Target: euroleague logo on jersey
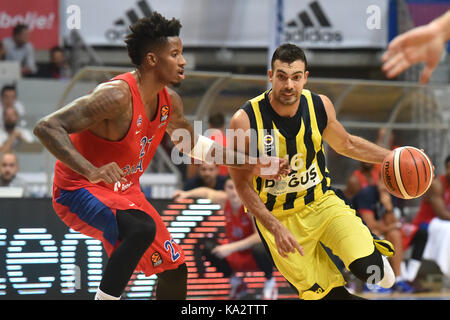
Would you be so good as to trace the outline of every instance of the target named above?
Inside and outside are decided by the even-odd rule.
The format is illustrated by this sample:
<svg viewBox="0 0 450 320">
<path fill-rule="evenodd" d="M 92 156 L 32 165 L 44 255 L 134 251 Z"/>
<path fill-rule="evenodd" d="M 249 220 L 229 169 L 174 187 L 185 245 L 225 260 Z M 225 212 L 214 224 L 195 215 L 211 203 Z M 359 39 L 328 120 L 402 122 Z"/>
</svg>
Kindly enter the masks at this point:
<svg viewBox="0 0 450 320">
<path fill-rule="evenodd" d="M 152 254 L 151 259 L 153 266 L 155 267 L 159 265 L 163 262 L 162 259 L 161 254 L 157 251 Z"/>
<path fill-rule="evenodd" d="M 160 122 L 162 122 L 166 120 L 167 120 L 167 119 L 169 115 L 169 109 L 168 105 L 165 105 L 161 107 L 160 118 Z"/>
</svg>

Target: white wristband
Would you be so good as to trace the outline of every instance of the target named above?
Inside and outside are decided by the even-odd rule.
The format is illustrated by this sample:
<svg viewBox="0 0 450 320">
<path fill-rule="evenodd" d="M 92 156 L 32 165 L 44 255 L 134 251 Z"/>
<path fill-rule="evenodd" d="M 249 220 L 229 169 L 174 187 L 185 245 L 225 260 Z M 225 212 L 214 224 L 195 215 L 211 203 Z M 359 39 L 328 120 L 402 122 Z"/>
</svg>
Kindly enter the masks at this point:
<svg viewBox="0 0 450 320">
<path fill-rule="evenodd" d="M 214 143 L 214 141 L 204 136 L 200 135 L 199 134 L 197 142 L 194 147 L 189 154 L 192 158 L 197 159 L 202 161 L 206 161 L 206 157 L 211 148 Z"/>
</svg>

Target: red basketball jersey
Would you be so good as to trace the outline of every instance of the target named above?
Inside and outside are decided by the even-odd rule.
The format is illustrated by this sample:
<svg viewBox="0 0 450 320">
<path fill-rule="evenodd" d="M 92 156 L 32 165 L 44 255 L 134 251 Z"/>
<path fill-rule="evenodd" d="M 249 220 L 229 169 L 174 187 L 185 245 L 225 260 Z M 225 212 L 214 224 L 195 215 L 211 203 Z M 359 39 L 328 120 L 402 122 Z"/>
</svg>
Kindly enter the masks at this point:
<svg viewBox="0 0 450 320">
<path fill-rule="evenodd" d="M 172 104 L 166 87 L 158 93 L 158 109 L 154 120 L 148 120 L 145 110 L 134 76 L 130 72 L 119 75 L 111 80 L 122 80 L 128 83 L 132 96 L 133 117 L 128 131 L 124 138 L 118 141 L 109 141 L 99 137 L 88 130 L 69 135 L 75 148 L 89 161 L 95 166 L 99 167 L 115 161 L 125 173 L 126 183 L 106 184 L 102 182 L 96 185 L 113 190 L 119 194 L 125 194 L 139 190 L 139 178 L 148 166 L 165 132 L 172 110 Z M 73 190 L 93 185 L 85 177 L 75 172 L 58 160 L 55 166 L 54 184 L 65 190 Z"/>
<path fill-rule="evenodd" d="M 233 210 L 229 200 L 227 200 L 224 207 L 224 213 L 226 217 L 226 234 L 228 242 L 234 242 L 246 238 L 254 233 L 253 225 L 248 215 L 245 211 L 243 206 L 241 206 L 237 214 L 233 214 Z"/>
<path fill-rule="evenodd" d="M 419 226 L 423 223 L 429 223 L 436 215 L 430 203 L 426 200 L 422 200 L 419 211 L 416 215 L 412 222 L 414 225 Z M 444 202 L 447 208 L 450 209 L 450 186 L 447 182 L 446 176 L 442 174 L 439 178 L 441 182 L 444 189 Z"/>
</svg>

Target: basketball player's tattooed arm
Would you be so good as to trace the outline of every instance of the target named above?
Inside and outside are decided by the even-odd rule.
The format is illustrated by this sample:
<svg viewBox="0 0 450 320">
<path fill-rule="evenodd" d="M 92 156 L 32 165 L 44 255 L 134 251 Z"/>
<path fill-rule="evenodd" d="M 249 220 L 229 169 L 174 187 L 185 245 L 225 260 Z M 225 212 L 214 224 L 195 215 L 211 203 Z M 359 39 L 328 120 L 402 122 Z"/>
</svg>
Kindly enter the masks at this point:
<svg viewBox="0 0 450 320">
<path fill-rule="evenodd" d="M 366 140 L 360 137 L 349 134 L 338 120 L 337 120 L 334 106 L 328 97 L 320 95 L 324 105 L 328 120 L 327 125 L 322 135 L 324 140 L 338 153 L 344 156 L 365 162 L 381 164 L 385 158 L 391 151 Z"/>
<path fill-rule="evenodd" d="M 100 124 L 105 124 L 108 120 L 116 118 L 131 109 L 131 94 L 126 84 L 121 81 L 115 81 L 99 85 L 92 93 L 75 100 L 62 108 L 38 121 L 34 128 L 34 133 L 46 149 L 71 169 L 87 178 L 90 182 L 95 183 L 102 181 L 108 184 L 114 183 L 118 181 L 127 182 L 123 177 L 123 172 L 115 162 L 110 163 L 98 168 L 91 163 L 78 152 L 73 145 L 69 136 L 71 134 L 95 127 L 96 128 L 100 127 Z M 104 130 L 105 138 L 109 138 L 114 139 L 107 125 L 101 126 Z"/>
<path fill-rule="evenodd" d="M 252 180 L 255 174 L 252 170 L 237 170 L 233 168 L 229 168 L 229 172 L 235 184 L 236 191 L 247 209 L 274 237 L 277 246 L 278 252 L 282 257 L 287 257 L 287 253 L 295 253 L 296 250 L 303 255 L 303 249 L 289 230 L 277 219 L 270 213 L 254 189 Z M 230 128 L 235 130 L 242 129 L 245 131 L 250 128 L 250 122 L 247 115 L 243 110 L 239 110 L 232 118 L 230 124 Z M 250 136 L 246 136 L 245 141 L 245 145 L 241 146 L 237 145 L 237 136 L 234 136 L 235 141 L 234 145 L 236 150 L 243 152 L 248 153 L 250 149 Z"/>
<path fill-rule="evenodd" d="M 280 176 L 289 174 L 290 168 L 286 159 L 280 159 L 272 157 L 263 160 L 254 158 L 244 153 L 223 146 L 215 141 L 210 148 L 211 152 L 208 152 L 207 161 L 213 163 L 222 164 L 226 166 L 241 169 L 254 170 L 260 176 L 272 179 L 280 179 Z M 167 129 L 167 131 L 173 142 L 182 153 L 189 155 L 193 149 L 198 140 L 199 135 L 195 132 L 190 122 L 185 118 L 183 110 L 183 104 L 181 99 L 175 91 L 169 89 L 169 92 L 173 107 L 173 111 Z"/>
</svg>

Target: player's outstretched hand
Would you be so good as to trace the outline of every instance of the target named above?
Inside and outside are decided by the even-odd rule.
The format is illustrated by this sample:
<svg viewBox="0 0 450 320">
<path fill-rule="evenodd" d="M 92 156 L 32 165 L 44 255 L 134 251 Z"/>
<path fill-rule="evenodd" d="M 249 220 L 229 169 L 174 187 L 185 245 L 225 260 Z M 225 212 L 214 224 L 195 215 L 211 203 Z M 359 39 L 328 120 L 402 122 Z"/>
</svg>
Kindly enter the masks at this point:
<svg viewBox="0 0 450 320">
<path fill-rule="evenodd" d="M 253 172 L 256 175 L 261 177 L 265 179 L 278 180 L 286 176 L 290 173 L 291 169 L 289 163 L 287 159 L 268 156 L 263 155 L 258 158 L 258 162 L 255 166 Z"/>
<path fill-rule="evenodd" d="M 430 24 L 418 27 L 396 37 L 390 42 L 386 51 L 382 57 L 382 69 L 388 78 L 393 78 L 395 77 L 416 63 L 423 62 L 425 66 L 420 75 L 420 82 L 424 84 L 428 83 L 432 73 L 439 63 L 442 54 L 445 46 L 446 40 L 444 34 L 437 24 L 430 23 Z"/>
<path fill-rule="evenodd" d="M 304 252 L 303 247 L 298 243 L 296 239 L 289 230 L 280 223 L 272 232 L 274 236 L 278 252 L 282 257 L 287 258 L 289 253 L 295 253 L 296 251 L 303 256 Z"/>
<path fill-rule="evenodd" d="M 114 162 L 112 162 L 98 168 L 97 168 L 86 177 L 91 183 L 96 183 L 103 182 L 107 184 L 113 184 L 119 182 L 125 183 L 128 181 L 124 177 L 124 173 L 120 167 Z"/>
</svg>

